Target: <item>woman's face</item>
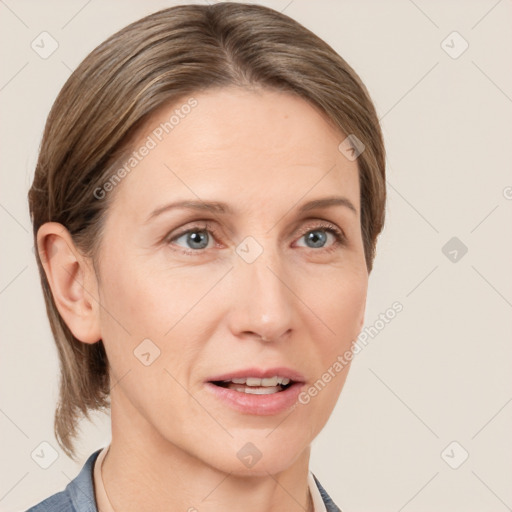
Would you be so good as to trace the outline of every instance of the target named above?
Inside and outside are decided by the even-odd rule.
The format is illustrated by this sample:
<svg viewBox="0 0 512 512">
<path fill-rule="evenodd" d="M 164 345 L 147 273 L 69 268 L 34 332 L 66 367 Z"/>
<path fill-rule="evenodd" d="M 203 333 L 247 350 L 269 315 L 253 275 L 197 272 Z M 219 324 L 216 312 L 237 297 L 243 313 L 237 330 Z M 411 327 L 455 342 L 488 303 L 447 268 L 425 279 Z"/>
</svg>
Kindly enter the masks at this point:
<svg viewBox="0 0 512 512">
<path fill-rule="evenodd" d="M 111 367 L 113 436 L 122 436 L 128 442 L 149 444 L 163 451 L 175 448 L 225 472 L 262 474 L 282 471 L 293 463 L 323 428 L 335 405 L 349 369 L 333 373 L 333 365 L 357 337 L 363 324 L 368 279 L 360 225 L 360 206 L 357 162 L 348 160 L 337 148 L 346 137 L 332 128 L 318 112 L 302 99 L 280 92 L 222 89 L 194 95 L 193 108 L 181 108 L 188 101 L 158 111 L 133 147 L 140 160 L 115 187 L 112 205 L 108 211 L 99 259 L 100 330 Z M 285 390 L 273 381 L 251 381 L 219 386 L 210 381 L 233 377 L 293 377 L 294 385 Z M 305 404 L 296 400 L 330 369 L 334 376 Z M 311 201 L 336 197 L 345 199 L 316 207 Z M 200 207 L 170 207 L 171 202 L 196 202 Z M 165 126 L 177 108 L 179 120 Z M 252 468 L 249 455 L 260 459 Z"/>
</svg>

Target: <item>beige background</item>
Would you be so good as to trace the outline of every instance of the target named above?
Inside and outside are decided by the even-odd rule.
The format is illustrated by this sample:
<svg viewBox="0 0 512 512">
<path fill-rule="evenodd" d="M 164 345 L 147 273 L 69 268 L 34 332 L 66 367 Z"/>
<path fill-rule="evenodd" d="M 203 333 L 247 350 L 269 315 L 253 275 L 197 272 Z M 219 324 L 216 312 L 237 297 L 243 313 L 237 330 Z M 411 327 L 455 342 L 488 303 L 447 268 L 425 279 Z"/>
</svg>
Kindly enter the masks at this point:
<svg viewBox="0 0 512 512">
<path fill-rule="evenodd" d="M 386 229 L 380 240 L 375 268 L 371 276 L 366 325 L 371 326 L 395 301 L 401 301 L 404 309 L 357 356 L 340 400 L 327 426 L 314 442 L 311 469 L 344 512 L 370 511 L 512 511 L 512 345 L 512 242 L 510 234 L 512 203 L 512 52 L 512 0 L 450 1 L 403 0 L 383 1 L 336 1 L 277 0 L 261 2 L 288 14 L 325 39 L 356 69 L 369 89 L 381 117 L 387 145 L 389 198 Z M 53 415 L 57 392 L 57 358 L 46 317 L 33 251 L 26 196 L 32 178 L 42 129 L 51 104 L 70 73 L 88 53 L 114 31 L 151 12 L 174 4 L 168 1 L 0 1 L 1 42 L 0 109 L 1 177 L 0 214 L 2 258 L 0 268 L 1 389 L 0 406 L 1 450 L 0 511 L 20 511 L 61 489 L 76 475 L 90 453 L 110 441 L 109 417 L 97 415 L 95 423 L 82 423 L 81 464 L 75 464 L 59 450 L 53 434 Z M 47 469 L 40 468 L 30 455 L 43 441 L 56 448 L 59 458 Z M 48 31 L 60 47 L 44 60 L 30 46 L 42 31 Z M 441 250 L 453 236 L 469 249 L 464 256 L 456 246 Z M 457 470 L 447 464 L 459 464 L 466 451 L 470 456 Z M 455 59 L 466 43 L 470 46 Z"/>
</svg>

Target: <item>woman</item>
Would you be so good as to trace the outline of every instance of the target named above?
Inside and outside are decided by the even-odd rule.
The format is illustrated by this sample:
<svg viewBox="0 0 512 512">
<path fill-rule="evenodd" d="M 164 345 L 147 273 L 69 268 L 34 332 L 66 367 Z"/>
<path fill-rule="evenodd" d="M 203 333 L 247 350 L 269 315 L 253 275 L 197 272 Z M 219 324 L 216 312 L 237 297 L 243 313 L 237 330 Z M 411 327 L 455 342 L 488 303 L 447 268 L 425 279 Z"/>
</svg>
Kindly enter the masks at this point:
<svg viewBox="0 0 512 512">
<path fill-rule="evenodd" d="M 263 6 L 223 3 L 211 6 L 185 5 L 162 10 L 126 27 L 96 48 L 73 73 L 61 91 L 48 117 L 29 201 L 46 304 L 61 363 L 60 399 L 55 417 L 55 434 L 62 449 L 74 459 L 73 441 L 81 414 L 111 408 L 112 443 L 90 455 L 79 475 L 67 487 L 29 510 L 124 511 L 163 510 L 328 511 L 339 510 L 309 468 L 310 445 L 326 423 L 339 397 L 350 363 L 350 348 L 363 325 L 368 280 L 385 211 L 385 163 L 383 141 L 374 107 L 363 84 L 349 65 L 324 42 L 289 17 Z"/>
</svg>

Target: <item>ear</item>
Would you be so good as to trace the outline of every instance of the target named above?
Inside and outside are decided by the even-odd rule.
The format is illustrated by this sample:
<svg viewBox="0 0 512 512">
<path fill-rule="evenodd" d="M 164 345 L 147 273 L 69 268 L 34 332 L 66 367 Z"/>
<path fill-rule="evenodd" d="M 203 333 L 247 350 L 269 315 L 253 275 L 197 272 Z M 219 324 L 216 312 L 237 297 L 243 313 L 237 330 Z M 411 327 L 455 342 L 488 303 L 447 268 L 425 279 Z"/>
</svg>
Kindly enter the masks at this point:
<svg viewBox="0 0 512 512">
<path fill-rule="evenodd" d="M 75 337 L 82 342 L 91 344 L 101 340 L 100 326 L 98 284 L 92 263 L 89 258 L 84 257 L 76 247 L 68 230 L 61 224 L 53 222 L 47 222 L 40 227 L 37 234 L 37 245 L 42 264 L 57 308 L 64 321 Z"/>
</svg>

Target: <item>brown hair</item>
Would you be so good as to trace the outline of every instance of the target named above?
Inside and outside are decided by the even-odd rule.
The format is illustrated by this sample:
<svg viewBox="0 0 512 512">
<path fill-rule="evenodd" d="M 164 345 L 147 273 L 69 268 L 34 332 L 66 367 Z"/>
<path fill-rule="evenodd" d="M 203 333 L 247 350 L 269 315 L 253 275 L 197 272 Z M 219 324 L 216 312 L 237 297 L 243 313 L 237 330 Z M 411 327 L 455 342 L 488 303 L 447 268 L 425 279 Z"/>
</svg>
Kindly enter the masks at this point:
<svg viewBox="0 0 512 512">
<path fill-rule="evenodd" d="M 366 147 L 358 157 L 361 209 L 361 226 L 367 269 L 371 272 L 377 238 L 384 225 L 386 192 L 385 183 L 385 151 L 377 115 L 366 88 L 351 67 L 324 41 L 289 17 L 264 6 L 234 3 L 220 3 L 215 5 L 181 5 L 159 11 L 129 25 L 109 38 L 88 55 L 67 80 L 49 113 L 42 140 L 33 183 L 29 193 L 29 203 L 35 241 L 39 227 L 46 222 L 59 222 L 67 228 L 78 248 L 93 259 L 101 239 L 102 222 L 113 194 L 99 201 L 93 192 L 105 183 L 122 161 L 136 132 L 156 109 L 190 95 L 207 89 L 230 86 L 271 88 L 299 95 L 326 114 L 326 118 L 343 133 L 355 135 Z M 109 408 L 109 381 L 108 362 L 102 340 L 93 344 L 82 343 L 74 337 L 57 310 L 38 252 L 36 252 L 47 312 L 58 351 L 61 371 L 59 399 L 55 414 L 54 430 L 58 443 L 68 456 L 75 459 L 74 440 L 81 412 L 89 420 L 88 410 L 100 410 Z"/>
</svg>

